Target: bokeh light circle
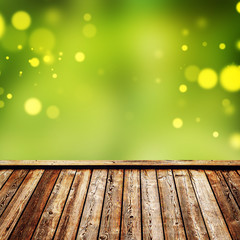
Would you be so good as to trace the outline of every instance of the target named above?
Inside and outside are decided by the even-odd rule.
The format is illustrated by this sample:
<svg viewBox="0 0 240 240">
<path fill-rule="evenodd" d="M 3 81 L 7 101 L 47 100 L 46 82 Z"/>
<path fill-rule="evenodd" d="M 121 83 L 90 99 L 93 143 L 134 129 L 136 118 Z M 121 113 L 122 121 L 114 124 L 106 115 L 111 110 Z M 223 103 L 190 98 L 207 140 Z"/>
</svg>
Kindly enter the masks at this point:
<svg viewBox="0 0 240 240">
<path fill-rule="evenodd" d="M 8 100 L 12 99 L 13 95 L 10 93 L 8 93 L 6 97 L 8 98 L 6 99 L 10 99 Z"/>
<path fill-rule="evenodd" d="M 23 11 L 17 11 L 19 12 L 14 13 L 12 17 L 12 25 L 18 30 L 26 30 L 31 24 L 31 18 L 29 14 L 27 12 Z"/>
<path fill-rule="evenodd" d="M 58 107 L 53 105 L 51 107 L 50 105 L 47 109 L 46 113 L 48 117 L 48 118 L 53 119 L 55 119 L 59 117 L 60 112 Z"/>
<path fill-rule="evenodd" d="M 85 59 L 85 54 L 82 52 L 77 52 L 75 55 L 75 60 L 78 62 L 83 62 Z"/>
<path fill-rule="evenodd" d="M 2 37 L 5 31 L 5 22 L 3 17 L 0 13 L 0 39 Z"/>
<path fill-rule="evenodd" d="M 217 83 L 218 79 L 217 73 L 212 69 L 208 68 L 206 68 L 202 70 L 201 71 L 198 76 L 198 82 L 201 87 L 205 89 L 211 89 L 215 87 Z"/>
<path fill-rule="evenodd" d="M 39 99 L 35 98 L 29 98 L 24 104 L 24 108 L 27 114 L 32 115 L 36 115 L 40 113 L 42 109 L 42 105 Z"/>
<path fill-rule="evenodd" d="M 240 12 L 240 3 L 239 1 L 236 5 L 236 9 L 239 14 Z"/>
<path fill-rule="evenodd" d="M 226 66 L 222 71 L 220 75 L 220 82 L 222 87 L 226 90 L 230 92 L 235 92 L 239 90 L 240 90 L 240 67 L 235 65 L 228 65 L 230 66 Z"/>
<path fill-rule="evenodd" d="M 90 24 L 86 24 L 83 28 L 83 35 L 88 38 L 93 38 L 96 34 L 97 30 L 95 25 L 88 23 Z"/>
<path fill-rule="evenodd" d="M 39 59 L 35 57 L 31 59 L 30 58 L 29 62 L 32 67 L 38 67 L 40 63 Z"/>
<path fill-rule="evenodd" d="M 88 21 L 87 22 L 91 20 L 92 18 L 91 14 L 87 13 L 85 13 L 83 17 L 84 21 Z"/>
<path fill-rule="evenodd" d="M 184 74 L 187 80 L 191 82 L 193 82 L 197 80 L 200 70 L 198 66 L 192 65 L 191 65 L 187 67 L 186 68 L 184 72 Z"/>
<path fill-rule="evenodd" d="M 0 100 L 0 108 L 3 108 L 5 105 L 4 101 Z"/>
<path fill-rule="evenodd" d="M 179 91 L 182 93 L 185 93 L 187 90 L 187 86 L 185 84 L 181 84 L 179 87 Z"/>
<path fill-rule="evenodd" d="M 240 150 L 240 133 L 233 133 L 230 137 L 230 143 L 231 147 L 237 150 Z"/>
<path fill-rule="evenodd" d="M 177 129 L 182 127 L 183 126 L 183 122 L 181 118 L 175 118 L 172 123 L 174 128 L 178 128 Z"/>
<path fill-rule="evenodd" d="M 0 87 L 0 94 L 1 96 L 4 92 L 4 88 Z"/>
<path fill-rule="evenodd" d="M 213 133 L 213 137 L 216 138 L 220 137 L 219 136 L 219 132 L 215 131 Z"/>
<path fill-rule="evenodd" d="M 54 62 L 54 56 L 51 54 L 46 54 L 43 58 L 43 60 L 45 63 L 50 65 L 51 64 Z"/>
<path fill-rule="evenodd" d="M 188 50 L 188 46 L 185 44 L 181 46 L 182 51 L 184 51 L 184 52 Z"/>
<path fill-rule="evenodd" d="M 29 42 L 31 49 L 32 47 L 34 51 L 39 52 L 47 52 L 51 50 L 52 50 L 55 45 L 55 37 L 53 33 L 49 30 L 44 28 L 39 28 L 32 32 L 32 33 L 30 36 Z"/>
<path fill-rule="evenodd" d="M 224 50 L 226 48 L 226 44 L 224 43 L 220 43 L 219 45 L 219 49 Z"/>
<path fill-rule="evenodd" d="M 237 50 L 240 50 L 240 41 L 239 39 L 236 43 L 236 46 Z"/>
</svg>

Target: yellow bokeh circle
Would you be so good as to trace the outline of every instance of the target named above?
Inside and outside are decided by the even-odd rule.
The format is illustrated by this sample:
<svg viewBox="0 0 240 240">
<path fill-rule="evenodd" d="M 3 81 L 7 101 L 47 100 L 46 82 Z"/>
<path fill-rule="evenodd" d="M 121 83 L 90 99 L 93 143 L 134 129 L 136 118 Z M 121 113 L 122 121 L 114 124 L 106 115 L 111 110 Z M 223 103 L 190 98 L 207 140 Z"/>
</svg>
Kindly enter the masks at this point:
<svg viewBox="0 0 240 240">
<path fill-rule="evenodd" d="M 83 17 L 84 20 L 88 22 L 88 20 L 89 22 L 92 18 L 91 14 L 87 13 L 85 13 Z"/>
<path fill-rule="evenodd" d="M 185 44 L 181 46 L 182 51 L 184 51 L 184 52 L 188 50 L 188 46 Z"/>
<path fill-rule="evenodd" d="M 240 67 L 235 65 L 228 65 L 230 66 L 226 66 L 222 71 L 220 75 L 220 82 L 222 87 L 226 90 L 231 92 L 235 92 L 239 90 L 240 90 Z"/>
<path fill-rule="evenodd" d="M 0 100 L 0 108 L 3 108 L 5 105 L 4 101 Z"/>
<path fill-rule="evenodd" d="M 239 14 L 240 12 L 240 2 L 238 2 L 236 6 L 236 9 Z"/>
<path fill-rule="evenodd" d="M 42 105 L 39 99 L 35 98 L 29 98 L 24 104 L 24 108 L 27 114 L 32 115 L 36 115 L 40 113 L 42 109 Z"/>
<path fill-rule="evenodd" d="M 216 138 L 220 137 L 219 136 L 219 132 L 215 131 L 213 133 L 213 137 Z"/>
<path fill-rule="evenodd" d="M 226 48 L 226 44 L 224 43 L 220 43 L 219 46 L 220 49 L 223 50 Z"/>
<path fill-rule="evenodd" d="M 191 65 L 187 67 L 186 68 L 184 72 L 184 74 L 187 80 L 191 82 L 196 81 L 198 77 L 200 71 L 199 67 L 194 65 Z"/>
<path fill-rule="evenodd" d="M 31 18 L 29 14 L 27 12 L 23 11 L 17 11 L 19 12 L 14 13 L 12 17 L 12 25 L 18 30 L 26 30 L 31 24 Z"/>
<path fill-rule="evenodd" d="M 240 50 L 240 41 L 239 39 L 236 43 L 236 46 L 237 50 Z"/>
<path fill-rule="evenodd" d="M 48 107 L 46 112 L 47 116 L 51 119 L 55 119 L 59 117 L 60 112 L 58 107 L 53 105 Z"/>
<path fill-rule="evenodd" d="M 55 45 L 55 37 L 53 33 L 49 30 L 44 28 L 39 28 L 32 32 L 32 33 L 29 40 L 30 46 L 34 51 L 42 53 L 43 52 L 48 52 L 52 50 Z"/>
<path fill-rule="evenodd" d="M 185 93 L 187 90 L 187 86 L 185 84 L 181 84 L 179 87 L 179 91 L 182 93 Z"/>
<path fill-rule="evenodd" d="M 10 93 L 8 93 L 6 97 L 8 98 L 6 99 L 12 99 L 13 95 Z"/>
<path fill-rule="evenodd" d="M 175 118 L 172 123 L 174 128 L 181 128 L 183 126 L 183 122 L 181 118 Z"/>
<path fill-rule="evenodd" d="M 201 71 L 198 76 L 198 83 L 202 88 L 207 89 L 211 89 L 216 86 L 218 79 L 217 73 L 212 69 L 208 68 L 206 68 L 202 70 Z"/>
<path fill-rule="evenodd" d="M 5 31 L 5 22 L 3 17 L 0 13 L 0 39 L 2 37 Z"/>
<path fill-rule="evenodd" d="M 78 62 L 83 62 L 85 59 L 85 54 L 82 52 L 77 52 L 75 55 L 75 60 Z"/>
<path fill-rule="evenodd" d="M 97 30 L 95 25 L 91 24 L 86 24 L 83 28 L 83 35 L 88 38 L 93 38 L 96 34 Z"/>
<path fill-rule="evenodd" d="M 230 143 L 231 147 L 235 149 L 240 150 L 240 133 L 233 133 L 230 137 Z"/>
<path fill-rule="evenodd" d="M 29 59 L 30 66 L 31 65 L 33 67 L 38 67 L 40 63 L 39 59 L 35 57 L 31 59 Z"/>
</svg>

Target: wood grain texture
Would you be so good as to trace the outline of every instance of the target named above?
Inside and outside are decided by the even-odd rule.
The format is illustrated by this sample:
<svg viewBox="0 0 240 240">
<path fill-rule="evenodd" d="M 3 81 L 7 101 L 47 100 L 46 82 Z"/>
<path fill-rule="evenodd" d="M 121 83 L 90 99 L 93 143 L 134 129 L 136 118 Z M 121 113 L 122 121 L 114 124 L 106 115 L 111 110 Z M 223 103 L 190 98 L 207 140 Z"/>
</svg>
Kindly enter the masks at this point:
<svg viewBox="0 0 240 240">
<path fill-rule="evenodd" d="M 77 172 L 73 183 L 62 215 L 54 239 L 59 240 L 65 239 L 68 240 L 75 239 L 77 232 L 81 215 L 82 213 L 84 203 L 88 187 L 91 175 L 91 170 L 87 169 L 89 170 L 77 170 Z"/>
<path fill-rule="evenodd" d="M 7 207 L 0 218 L 0 235 L 2 239 L 8 239 L 13 229 L 19 218 L 27 203 L 29 199 L 40 179 L 44 171 L 44 170 L 39 169 L 37 170 L 30 170 L 20 187 Z"/>
<path fill-rule="evenodd" d="M 214 192 L 215 196 L 217 200 L 223 215 L 226 221 L 229 230 L 233 239 L 239 239 L 240 237 L 239 235 L 240 231 L 240 210 L 232 195 L 232 194 L 226 183 L 224 178 L 220 171 L 206 171 L 207 176 Z"/>
<path fill-rule="evenodd" d="M 108 170 L 104 169 L 95 170 L 97 169 L 93 170 L 92 176 L 89 188 L 86 201 L 83 212 L 77 236 L 77 239 L 97 239 L 99 226 L 100 222 L 103 202 L 104 196 L 107 177 L 107 171 Z"/>
<path fill-rule="evenodd" d="M 101 222 L 99 237 L 99 239 L 103 240 L 112 239 L 119 239 L 120 232 L 121 214 L 122 197 L 123 185 L 123 170 L 119 169 L 120 170 L 116 170 L 110 169 L 108 175 L 105 197 L 102 215 Z"/>
<path fill-rule="evenodd" d="M 6 207 L 11 200 L 13 196 L 24 179 L 28 172 L 28 170 L 15 170 L 11 175 L 8 180 L 3 187 L 0 192 L 0 216 L 1 216 Z"/>
<path fill-rule="evenodd" d="M 162 215 L 164 227 L 165 239 L 186 239 L 183 222 L 180 209 L 176 190 L 173 177 L 172 172 L 171 170 L 157 170 L 157 174 L 159 189 L 160 199 L 162 211 Z"/>
<path fill-rule="evenodd" d="M 167 166 L 170 168 L 176 166 L 199 166 L 200 168 L 204 166 L 233 166 L 240 167 L 240 160 L 224 161 L 226 160 L 179 160 L 140 160 L 20 160 L 0 160 L 0 167 L 13 166 L 63 166 L 67 167 L 72 166 L 82 166 L 86 167 L 95 166 L 100 166 L 104 167 L 111 166 L 135 166 L 139 167 L 148 166 Z"/>
<path fill-rule="evenodd" d="M 141 231 L 142 233 L 141 224 L 141 213 L 140 192 L 140 171 L 135 169 L 127 169 L 125 171 L 124 186 L 123 199 L 122 220 L 121 227 L 121 239 L 130 240 L 141 239 L 142 236 Z"/>
<path fill-rule="evenodd" d="M 185 230 L 186 230 L 187 238 L 192 240 L 203 239 L 209 239 L 209 237 L 202 217 L 200 208 L 197 201 L 191 181 L 187 170 L 173 170 L 175 181 L 179 199 L 181 209 L 184 222 Z"/>
<path fill-rule="evenodd" d="M 17 224 L 14 229 L 9 239 L 14 240 L 22 240 L 22 239 L 26 240 L 31 239 L 31 237 L 36 227 L 46 203 L 53 188 L 60 171 L 61 170 L 45 170 L 42 177 L 39 182 L 33 194 Z"/>
<path fill-rule="evenodd" d="M 13 171 L 12 169 L 4 169 L 0 170 L 0 190 L 2 187 L 5 183 Z"/>
<path fill-rule="evenodd" d="M 164 237 L 162 221 L 159 196 L 157 180 L 156 171 L 153 169 L 148 169 L 150 170 L 144 169 L 146 170 L 141 170 L 141 181 L 142 203 L 142 221 L 143 235 L 143 239 L 150 239 L 155 240 L 160 239 L 164 239 Z"/>
<path fill-rule="evenodd" d="M 61 171 L 61 172 L 54 187 L 49 199 L 40 219 L 36 229 L 33 235 L 32 239 L 36 240 L 39 239 L 52 239 L 54 235 L 59 219 L 63 210 L 64 205 L 75 174 L 76 170 L 67 170 L 65 169 Z"/>
<path fill-rule="evenodd" d="M 202 170 L 189 170 L 190 175 L 198 200 L 208 232 L 211 239 L 222 240 L 228 240 L 232 239 L 230 235 L 227 227 L 221 212 L 215 198 L 210 185 L 204 171 Z"/>
<path fill-rule="evenodd" d="M 237 203 L 240 208 L 240 176 L 237 171 L 222 171 L 222 172 L 227 183 Z M 239 172 L 240 174 L 240 171 Z"/>
<path fill-rule="evenodd" d="M 206 170 L 193 170 L 176 168 L 172 170 L 165 167 L 157 170 L 149 167 L 143 168 L 128 168 L 124 170 L 119 167 L 100 168 L 100 164 L 96 170 L 91 165 L 89 169 L 73 168 L 73 166 L 38 169 L 34 170 L 17 168 L 0 170 L 0 178 L 5 178 L 0 194 L 4 200 L 0 206 L 5 208 L 0 218 L 0 240 L 37 239 L 41 240 L 48 239 L 85 239 L 130 239 L 192 239 L 212 239 L 217 240 L 240 239 L 240 209 L 238 205 L 240 193 L 240 171 L 227 169 L 223 170 L 211 167 Z M 20 174 L 27 170 L 25 177 Z"/>
</svg>

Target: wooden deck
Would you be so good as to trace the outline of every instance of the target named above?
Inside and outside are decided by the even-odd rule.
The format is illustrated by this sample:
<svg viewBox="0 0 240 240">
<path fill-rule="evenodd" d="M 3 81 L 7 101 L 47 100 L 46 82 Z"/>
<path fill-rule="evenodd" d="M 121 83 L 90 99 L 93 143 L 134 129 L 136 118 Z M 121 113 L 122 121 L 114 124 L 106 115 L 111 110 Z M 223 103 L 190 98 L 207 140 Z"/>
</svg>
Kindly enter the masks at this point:
<svg viewBox="0 0 240 240">
<path fill-rule="evenodd" d="M 170 165 L 163 165 L 159 166 L 151 165 L 147 168 L 131 165 L 126 168 L 122 165 L 110 168 L 102 165 L 102 168 L 86 167 L 79 165 L 60 167 L 56 163 L 54 168 L 49 169 L 48 165 L 39 165 L 35 168 L 30 164 L 17 165 L 2 162 L 0 173 L 0 239 L 41 239 L 90 239 L 191 239 L 217 239 L 221 240 L 240 239 L 240 165 L 235 163 L 234 169 L 228 168 L 232 164 L 217 165 L 216 170 L 214 164 L 204 166 L 193 169 L 187 164 L 180 165 L 176 168 L 166 168 Z"/>
</svg>

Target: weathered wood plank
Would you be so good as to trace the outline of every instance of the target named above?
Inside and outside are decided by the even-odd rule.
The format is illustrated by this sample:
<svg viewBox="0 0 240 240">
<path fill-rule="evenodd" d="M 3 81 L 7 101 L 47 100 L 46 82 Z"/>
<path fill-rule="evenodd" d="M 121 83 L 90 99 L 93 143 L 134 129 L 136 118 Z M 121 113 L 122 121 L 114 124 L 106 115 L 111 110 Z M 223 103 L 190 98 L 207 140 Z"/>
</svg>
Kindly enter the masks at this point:
<svg viewBox="0 0 240 240">
<path fill-rule="evenodd" d="M 162 211 L 162 215 L 164 227 L 165 238 L 168 239 L 186 239 L 183 222 L 180 209 L 173 177 L 172 172 L 171 170 L 157 170 L 157 174 L 159 189 L 160 199 Z"/>
<path fill-rule="evenodd" d="M 99 239 L 119 239 L 120 232 L 121 214 L 122 197 L 123 185 L 123 170 L 116 170 L 110 169 L 108 175 L 105 197 L 102 216 L 101 221 L 100 231 L 99 235 Z"/>
<path fill-rule="evenodd" d="M 222 171 L 222 172 L 229 187 L 239 207 L 240 207 L 240 175 L 235 171 Z M 240 171 L 239 172 L 240 174 Z"/>
<path fill-rule="evenodd" d="M 62 215 L 57 230 L 56 234 L 54 238 L 55 239 L 57 240 L 64 239 L 68 240 L 75 239 L 77 232 L 81 215 L 82 213 L 84 203 L 88 187 L 91 175 L 91 170 L 87 169 L 89 170 L 77 170 L 77 172 L 73 183 Z"/>
<path fill-rule="evenodd" d="M 207 231 L 201 213 L 196 197 L 194 191 L 189 175 L 187 170 L 173 170 L 175 181 L 179 199 L 181 209 L 185 228 L 186 232 L 187 238 L 192 240 L 197 239 L 209 239 Z"/>
<path fill-rule="evenodd" d="M 202 170 L 190 170 L 189 172 L 198 200 L 203 216 L 209 235 L 211 239 L 222 240 L 222 239 L 226 240 L 231 239 L 229 232 L 223 217 L 216 200 L 213 193 L 210 185 L 204 171 Z"/>
<path fill-rule="evenodd" d="M 83 166 L 87 167 L 92 166 L 101 166 L 105 167 L 110 166 L 134 166 L 138 167 L 149 166 L 167 166 L 170 168 L 176 166 L 199 166 L 200 168 L 204 166 L 233 166 L 240 167 L 240 160 L 225 161 L 223 160 L 219 161 L 219 160 L 178 160 L 125 160 L 20 160 L 0 160 L 0 167 L 7 166 L 61 166 L 65 166 L 66 168 L 70 166 Z"/>
<path fill-rule="evenodd" d="M 8 180 L 3 187 L 0 192 L 0 216 L 4 211 L 10 201 L 20 185 L 27 174 L 28 172 L 28 170 L 15 170 L 11 175 Z"/>
<path fill-rule="evenodd" d="M 97 169 L 93 170 L 92 176 L 89 188 L 86 201 L 83 212 L 82 217 L 77 235 L 77 239 L 97 239 L 100 220 L 103 202 L 106 183 L 107 175 L 107 171 L 108 170 L 104 169 L 95 170 Z"/>
<path fill-rule="evenodd" d="M 143 235 L 143 239 L 150 239 L 155 240 L 160 239 L 164 239 L 162 220 L 161 214 L 160 203 L 157 180 L 156 171 L 157 170 L 149 169 L 150 170 L 144 169 L 146 170 L 141 170 L 141 181 L 142 203 L 142 221 Z"/>
<path fill-rule="evenodd" d="M 5 183 L 13 171 L 12 169 L 6 169 L 8 170 L 3 169 L 1 170 L 0 171 L 0 190 Z"/>
<path fill-rule="evenodd" d="M 239 234 L 240 232 L 240 210 L 232 195 L 232 194 L 225 181 L 223 176 L 220 171 L 206 171 L 207 176 L 214 192 L 217 200 L 227 224 L 230 232 L 233 239 L 237 239 L 240 238 Z"/>
<path fill-rule="evenodd" d="M 49 199 L 40 219 L 36 229 L 33 235 L 32 239 L 52 239 L 54 234 L 60 217 L 63 210 L 64 205 L 74 177 L 76 170 L 69 170 L 63 169 L 60 174 L 54 187 Z"/>
<path fill-rule="evenodd" d="M 126 169 L 125 172 L 124 184 L 123 201 L 122 217 L 121 230 L 121 239 L 128 239 L 130 240 L 141 239 L 141 231 L 142 233 L 141 226 L 141 213 L 140 192 L 140 171 L 135 169 Z"/>
<path fill-rule="evenodd" d="M 14 240 L 22 240 L 22 239 L 26 240 L 31 239 L 31 237 L 36 227 L 46 203 L 53 188 L 60 171 L 61 170 L 46 170 L 43 174 L 42 178 L 40 180 L 23 213 L 13 231 L 9 239 Z"/>
<path fill-rule="evenodd" d="M 40 179 L 44 171 L 44 170 L 39 169 L 37 170 L 32 170 L 29 172 L 21 185 L 11 201 L 5 210 L 0 218 L 0 235 L 2 239 L 8 239 L 21 214 L 25 207 L 29 199 Z"/>
</svg>

